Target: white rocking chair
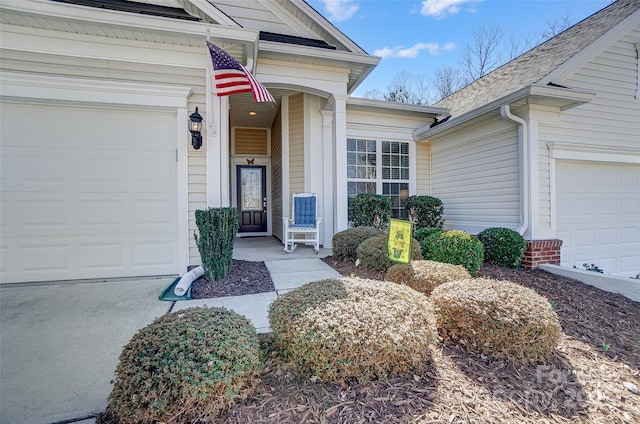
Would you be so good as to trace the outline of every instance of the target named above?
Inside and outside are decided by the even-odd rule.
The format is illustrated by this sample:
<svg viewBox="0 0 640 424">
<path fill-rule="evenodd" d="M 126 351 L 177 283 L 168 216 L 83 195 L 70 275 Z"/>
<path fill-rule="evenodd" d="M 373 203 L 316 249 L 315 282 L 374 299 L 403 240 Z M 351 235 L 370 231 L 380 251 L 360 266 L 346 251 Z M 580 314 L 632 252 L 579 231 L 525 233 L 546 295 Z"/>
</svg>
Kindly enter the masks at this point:
<svg viewBox="0 0 640 424">
<path fill-rule="evenodd" d="M 302 243 L 314 246 L 315 253 L 319 252 L 320 225 L 322 218 L 317 216 L 317 199 L 315 193 L 293 193 L 292 199 L 291 214 L 292 218 L 287 217 L 283 217 L 284 249 L 287 253 L 293 252 L 297 246 L 296 243 Z"/>
</svg>

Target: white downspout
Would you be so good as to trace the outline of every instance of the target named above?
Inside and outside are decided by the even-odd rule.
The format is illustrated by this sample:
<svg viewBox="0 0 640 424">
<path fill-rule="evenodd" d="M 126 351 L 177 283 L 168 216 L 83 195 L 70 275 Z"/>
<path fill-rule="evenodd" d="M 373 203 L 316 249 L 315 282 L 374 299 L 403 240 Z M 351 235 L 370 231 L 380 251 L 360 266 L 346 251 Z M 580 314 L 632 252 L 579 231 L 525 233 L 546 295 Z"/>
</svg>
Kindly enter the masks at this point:
<svg viewBox="0 0 640 424">
<path fill-rule="evenodd" d="M 520 202 L 521 210 L 519 226 L 515 230 L 521 235 L 525 234 L 529 226 L 529 197 L 530 186 L 529 163 L 529 140 L 528 125 L 526 120 L 512 114 L 510 110 L 510 104 L 500 106 L 501 116 L 506 120 L 510 120 L 520 125 L 519 132 L 519 137 L 521 141 L 520 168 Z"/>
</svg>

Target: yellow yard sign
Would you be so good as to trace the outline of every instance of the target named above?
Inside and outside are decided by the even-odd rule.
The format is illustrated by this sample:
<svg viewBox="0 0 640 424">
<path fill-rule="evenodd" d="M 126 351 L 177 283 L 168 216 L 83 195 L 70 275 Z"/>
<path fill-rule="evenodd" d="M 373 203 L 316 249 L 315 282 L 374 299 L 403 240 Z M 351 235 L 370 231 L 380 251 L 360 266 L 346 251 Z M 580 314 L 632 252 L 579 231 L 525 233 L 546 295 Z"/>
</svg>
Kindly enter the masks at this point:
<svg viewBox="0 0 640 424">
<path fill-rule="evenodd" d="M 412 222 L 394 219 L 391 219 L 390 223 L 388 243 L 388 254 L 391 261 L 403 263 L 409 263 L 411 258 Z"/>
</svg>

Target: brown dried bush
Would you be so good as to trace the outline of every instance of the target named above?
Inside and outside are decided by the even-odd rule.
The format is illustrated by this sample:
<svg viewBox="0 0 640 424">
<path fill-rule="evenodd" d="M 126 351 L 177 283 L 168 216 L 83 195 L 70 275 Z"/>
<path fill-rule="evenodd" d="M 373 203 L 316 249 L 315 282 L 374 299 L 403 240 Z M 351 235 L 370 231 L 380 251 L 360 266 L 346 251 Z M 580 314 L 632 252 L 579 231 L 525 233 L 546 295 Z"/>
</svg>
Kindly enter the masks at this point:
<svg viewBox="0 0 640 424">
<path fill-rule="evenodd" d="M 435 287 L 451 281 L 462 280 L 471 278 L 469 271 L 462 266 L 427 260 L 417 260 L 407 264 L 401 264 L 393 265 L 387 272 L 384 280 L 405 284 L 417 291 L 429 296 Z"/>
<path fill-rule="evenodd" d="M 333 279 L 309 283 L 278 298 L 270 307 L 269 320 L 275 337 L 277 349 L 295 366 L 299 374 L 324 382 L 352 379 L 363 381 L 395 375 L 423 367 L 430 354 L 429 346 L 434 337 L 432 330 L 433 316 L 427 299 L 409 287 L 389 282 L 346 277 L 339 280 Z"/>
<path fill-rule="evenodd" d="M 434 289 L 430 298 L 434 307 L 438 331 L 444 342 L 456 343 L 471 351 L 512 362 L 527 362 L 544 361 L 559 344 L 562 332 L 557 316 L 549 301 L 530 289 L 510 282 L 487 279 L 471 279 L 446 283 Z"/>
<path fill-rule="evenodd" d="M 236 400 L 246 398 L 254 387 L 256 374 L 262 366 L 260 347 L 256 331 L 246 318 L 223 308 L 193 308 L 164 315 L 136 333 L 122 351 L 116 371 L 115 383 L 109 398 L 110 408 L 121 424 L 129 423 L 186 422 L 206 421 L 215 417 Z"/>
<path fill-rule="evenodd" d="M 371 237 L 376 236 L 382 233 L 382 231 L 374 227 L 363 226 L 359 227 L 353 227 L 335 234 L 332 239 L 332 256 L 336 259 L 348 261 L 356 261 L 356 249 L 363 241 Z"/>
</svg>

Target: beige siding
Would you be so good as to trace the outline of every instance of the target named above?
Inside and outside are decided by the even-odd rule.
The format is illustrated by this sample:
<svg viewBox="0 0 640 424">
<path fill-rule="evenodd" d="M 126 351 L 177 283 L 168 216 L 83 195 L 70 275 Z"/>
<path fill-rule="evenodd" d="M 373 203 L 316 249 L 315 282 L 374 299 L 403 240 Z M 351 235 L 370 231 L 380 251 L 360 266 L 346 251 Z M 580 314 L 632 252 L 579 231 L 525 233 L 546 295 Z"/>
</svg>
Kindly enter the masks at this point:
<svg viewBox="0 0 640 424">
<path fill-rule="evenodd" d="M 103 80 L 114 80 L 132 82 L 165 84 L 191 87 L 193 91 L 189 99 L 188 110 L 193 111 L 197 105 L 202 115 L 206 117 L 205 104 L 205 69 L 199 69 L 170 66 L 149 65 L 145 64 L 41 54 L 9 50 L 1 50 L 2 62 L 2 68 L 6 70 L 70 77 L 91 78 Z M 206 208 L 205 145 L 200 150 L 188 149 L 188 214 L 189 218 L 188 231 L 190 264 L 200 264 L 200 258 L 193 237 L 195 226 L 194 210 Z"/>
<path fill-rule="evenodd" d="M 431 195 L 430 184 L 430 144 L 425 142 L 416 143 L 416 195 Z"/>
<path fill-rule="evenodd" d="M 597 94 L 590 103 L 562 112 L 562 124 L 548 127 L 547 135 L 551 135 L 559 141 L 602 146 L 627 147 L 637 147 L 640 130 L 640 104 L 635 97 L 637 89 L 637 52 L 633 44 L 640 39 L 640 26 L 621 40 L 615 43 L 561 84 L 574 88 L 595 92 Z"/>
<path fill-rule="evenodd" d="M 261 128 L 234 128 L 234 149 L 233 154 L 242 155 L 265 155 L 269 154 L 268 145 L 269 130 Z"/>
<path fill-rule="evenodd" d="M 637 52 L 634 45 L 640 38 L 640 25 L 634 29 L 564 81 L 556 81 L 568 87 L 590 91 L 597 93 L 591 102 L 562 112 L 560 124 L 541 124 L 539 129 L 540 149 L 539 173 L 540 181 L 539 189 L 540 203 L 539 208 L 541 229 L 551 228 L 551 201 L 550 162 L 547 145 L 560 142 L 564 143 L 619 148 L 637 148 L 640 140 L 640 102 L 636 99 L 637 83 Z"/>
<path fill-rule="evenodd" d="M 272 230 L 272 234 L 282 241 L 282 218 L 283 214 L 282 205 L 282 133 L 281 110 L 278 110 L 271 128 L 271 196 Z"/>
<path fill-rule="evenodd" d="M 291 193 L 304 191 L 304 125 L 303 102 L 303 94 L 297 94 L 289 97 L 289 189 Z"/>
<path fill-rule="evenodd" d="M 473 232 L 492 226 L 516 227 L 519 221 L 519 195 L 518 148 L 517 127 L 497 118 L 470 131 L 454 134 L 432 142 L 432 195 L 441 199 L 444 205 L 444 215 L 447 227 L 454 227 Z"/>
</svg>

